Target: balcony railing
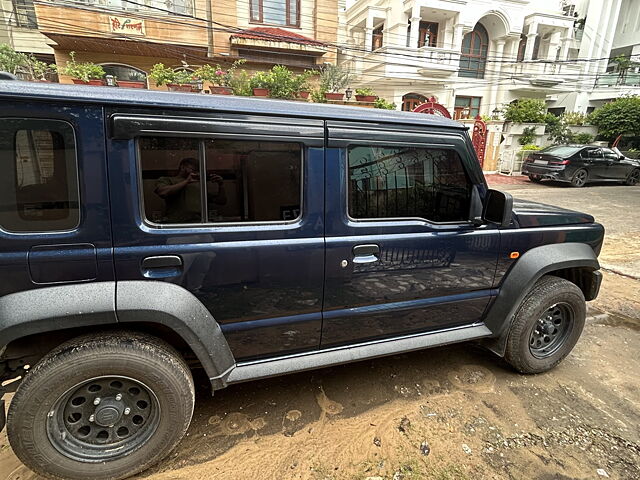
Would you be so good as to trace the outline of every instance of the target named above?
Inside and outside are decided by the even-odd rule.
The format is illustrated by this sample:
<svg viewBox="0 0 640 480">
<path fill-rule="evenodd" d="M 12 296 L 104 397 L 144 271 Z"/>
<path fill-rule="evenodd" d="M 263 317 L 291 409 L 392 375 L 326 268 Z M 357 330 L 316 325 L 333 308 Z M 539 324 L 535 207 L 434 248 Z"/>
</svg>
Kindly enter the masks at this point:
<svg viewBox="0 0 640 480">
<path fill-rule="evenodd" d="M 599 75 L 596 78 L 595 87 L 640 87 L 640 72 L 627 72 L 623 75 L 618 72 L 612 72 Z"/>
<path fill-rule="evenodd" d="M 418 77 L 422 76 L 445 76 L 454 73 L 458 69 L 460 53 L 454 50 L 426 46 L 417 48 L 394 46 L 385 46 L 366 54 L 352 62 L 356 74 L 377 72 L 376 73 L 391 77 L 396 76 Z"/>
</svg>

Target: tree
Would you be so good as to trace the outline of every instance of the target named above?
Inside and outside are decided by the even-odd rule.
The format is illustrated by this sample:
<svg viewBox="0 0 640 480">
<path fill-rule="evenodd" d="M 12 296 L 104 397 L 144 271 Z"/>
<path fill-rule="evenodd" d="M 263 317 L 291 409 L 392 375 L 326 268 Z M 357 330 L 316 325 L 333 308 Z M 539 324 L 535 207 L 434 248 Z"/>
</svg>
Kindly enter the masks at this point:
<svg viewBox="0 0 640 480">
<path fill-rule="evenodd" d="M 509 122 L 520 123 L 542 123 L 545 119 L 545 113 L 546 107 L 544 101 L 542 100 L 527 98 L 521 98 L 507 105 L 504 115 L 505 120 Z"/>
<path fill-rule="evenodd" d="M 590 123 L 598 127 L 599 134 L 605 138 L 611 140 L 615 139 L 619 134 L 630 134 L 636 136 L 640 136 L 640 96 L 629 96 L 619 98 L 597 109 L 591 114 L 589 119 Z"/>
</svg>

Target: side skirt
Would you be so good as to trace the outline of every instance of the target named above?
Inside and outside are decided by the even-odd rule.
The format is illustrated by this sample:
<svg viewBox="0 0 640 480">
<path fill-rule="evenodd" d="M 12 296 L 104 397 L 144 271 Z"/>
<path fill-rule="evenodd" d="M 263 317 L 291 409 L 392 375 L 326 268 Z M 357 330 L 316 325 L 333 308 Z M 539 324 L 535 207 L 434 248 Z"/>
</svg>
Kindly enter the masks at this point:
<svg viewBox="0 0 640 480">
<path fill-rule="evenodd" d="M 226 379 L 226 384 L 231 384 L 309 370 L 389 355 L 482 338 L 490 336 L 492 332 L 483 324 L 466 326 L 426 333 L 422 333 L 389 339 L 377 340 L 364 343 L 333 348 L 319 351 L 309 352 L 271 359 L 237 364 L 231 371 Z"/>
</svg>

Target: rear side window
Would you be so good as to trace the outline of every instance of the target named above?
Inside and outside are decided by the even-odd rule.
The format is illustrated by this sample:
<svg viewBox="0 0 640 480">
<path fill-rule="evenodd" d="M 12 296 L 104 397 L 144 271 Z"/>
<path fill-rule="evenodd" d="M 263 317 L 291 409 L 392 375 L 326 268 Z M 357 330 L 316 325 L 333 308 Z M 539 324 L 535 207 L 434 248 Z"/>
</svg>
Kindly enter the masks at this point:
<svg viewBox="0 0 640 480">
<path fill-rule="evenodd" d="M 348 149 L 348 175 L 349 213 L 352 218 L 359 219 L 394 218 L 421 218 L 436 222 L 459 222 L 468 220 L 472 185 L 465 172 L 461 159 L 454 150 L 434 148 L 411 148 L 360 146 L 355 146 Z"/>
<path fill-rule="evenodd" d="M 0 226 L 7 231 L 16 232 L 42 232 L 70 230 L 78 226 L 80 218 L 78 179 L 75 140 L 73 129 L 68 123 L 61 121 L 33 119 L 3 119 L 0 123 L 0 167 L 2 171 L 0 178 Z"/>
<path fill-rule="evenodd" d="M 144 137 L 139 139 L 139 150 L 144 211 L 147 219 L 158 224 L 246 223 L 255 222 L 278 222 L 294 220 L 300 216 L 302 164 L 302 148 L 300 144 L 268 141 L 208 140 L 158 137 Z"/>
</svg>

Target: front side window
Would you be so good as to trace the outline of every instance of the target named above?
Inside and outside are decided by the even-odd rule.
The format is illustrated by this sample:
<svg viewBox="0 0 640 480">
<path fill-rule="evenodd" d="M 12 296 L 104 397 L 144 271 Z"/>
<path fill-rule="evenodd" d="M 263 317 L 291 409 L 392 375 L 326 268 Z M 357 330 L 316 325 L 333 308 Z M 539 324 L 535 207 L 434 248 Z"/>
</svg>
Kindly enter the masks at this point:
<svg viewBox="0 0 640 480">
<path fill-rule="evenodd" d="M 78 226 L 80 217 L 77 167 L 74 131 L 71 126 L 65 122 L 49 120 L 3 119 L 0 123 L 0 167 L 2 171 L 0 178 L 0 226 L 10 232 L 41 232 L 70 230 Z"/>
<path fill-rule="evenodd" d="M 356 219 L 421 218 L 436 222 L 463 222 L 468 221 L 472 186 L 465 172 L 461 159 L 454 150 L 435 148 L 412 148 L 361 146 L 356 146 L 348 148 L 348 212 L 351 217 Z"/>
<path fill-rule="evenodd" d="M 246 222 L 277 222 L 293 220 L 300 216 L 301 207 L 302 147 L 295 143 L 225 140 L 204 140 L 156 137 L 146 137 L 139 140 L 141 175 L 144 208 L 146 218 L 154 223 L 161 224 L 241 223 Z"/>
<path fill-rule="evenodd" d="M 262 23 L 272 25 L 295 26 L 299 26 L 299 9 L 298 0 L 250 0 L 250 17 L 252 23 Z"/>
</svg>

